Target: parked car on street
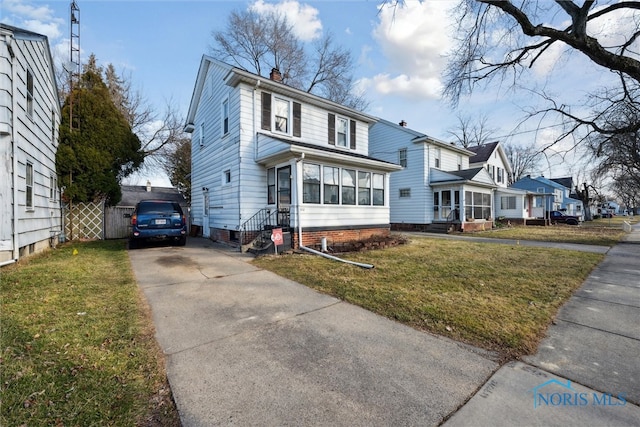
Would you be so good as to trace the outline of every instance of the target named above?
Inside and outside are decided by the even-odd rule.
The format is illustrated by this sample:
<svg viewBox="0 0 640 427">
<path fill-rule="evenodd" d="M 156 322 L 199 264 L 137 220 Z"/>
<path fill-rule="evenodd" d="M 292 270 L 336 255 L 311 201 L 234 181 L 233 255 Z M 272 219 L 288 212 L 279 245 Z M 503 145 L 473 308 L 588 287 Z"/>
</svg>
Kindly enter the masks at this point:
<svg viewBox="0 0 640 427">
<path fill-rule="evenodd" d="M 555 224 L 556 223 L 564 223 L 570 225 L 577 225 L 581 222 L 579 217 L 575 216 L 567 215 L 559 211 L 550 211 L 549 216 L 550 221 Z"/>
<path fill-rule="evenodd" d="M 136 206 L 135 210 L 131 215 L 131 232 L 129 240 L 129 249 L 138 247 L 141 242 L 150 241 L 168 241 L 183 247 L 186 243 L 187 233 L 186 217 L 179 203 L 173 201 L 163 200 L 142 200 Z"/>
</svg>

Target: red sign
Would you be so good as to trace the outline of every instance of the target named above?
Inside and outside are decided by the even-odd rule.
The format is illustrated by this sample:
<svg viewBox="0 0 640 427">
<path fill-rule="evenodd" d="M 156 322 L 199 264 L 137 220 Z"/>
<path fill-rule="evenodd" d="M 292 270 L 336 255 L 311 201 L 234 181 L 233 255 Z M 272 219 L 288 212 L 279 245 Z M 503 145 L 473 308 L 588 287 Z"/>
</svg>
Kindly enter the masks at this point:
<svg viewBox="0 0 640 427">
<path fill-rule="evenodd" d="M 274 243 L 274 245 L 278 246 L 284 244 L 283 239 L 282 228 L 277 228 L 279 229 L 273 229 L 272 232 L 271 239 Z"/>
</svg>

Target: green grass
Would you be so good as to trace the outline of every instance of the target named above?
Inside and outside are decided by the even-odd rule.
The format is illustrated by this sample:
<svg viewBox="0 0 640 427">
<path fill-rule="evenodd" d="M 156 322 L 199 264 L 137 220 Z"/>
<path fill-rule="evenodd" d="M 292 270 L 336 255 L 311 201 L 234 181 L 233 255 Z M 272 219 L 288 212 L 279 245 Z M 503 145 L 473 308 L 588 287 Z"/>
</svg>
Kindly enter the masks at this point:
<svg viewBox="0 0 640 427">
<path fill-rule="evenodd" d="M 318 290 L 416 328 L 443 335 L 492 350 L 496 350 L 509 357 L 516 357 L 534 352 L 558 309 L 604 257 L 600 254 L 513 245 L 497 245 L 416 237 L 412 237 L 409 244 L 389 249 L 344 255 L 344 259 L 373 264 L 375 268 L 369 270 L 311 255 L 301 254 L 262 257 L 253 261 L 259 266 Z"/>
<path fill-rule="evenodd" d="M 123 240 L 68 244 L 0 270 L 0 291 L 2 315 L 2 332 L 0 340 L 2 406 L 0 424 L 8 426 L 33 425 L 114 425 L 118 426 L 153 425 L 154 420 L 166 425 L 175 425 L 179 423 L 166 380 L 163 357 L 154 338 L 154 331 L 147 307 L 133 277 Z"/>
</svg>

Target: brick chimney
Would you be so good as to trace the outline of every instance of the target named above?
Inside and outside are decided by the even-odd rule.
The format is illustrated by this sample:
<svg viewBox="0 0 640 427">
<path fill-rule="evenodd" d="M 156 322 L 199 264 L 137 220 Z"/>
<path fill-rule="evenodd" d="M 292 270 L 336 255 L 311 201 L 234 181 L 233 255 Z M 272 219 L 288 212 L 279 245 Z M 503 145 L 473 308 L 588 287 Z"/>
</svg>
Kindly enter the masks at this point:
<svg viewBox="0 0 640 427">
<path fill-rule="evenodd" d="M 271 80 L 278 82 L 282 82 L 282 76 L 278 68 L 272 68 L 272 69 L 269 76 Z"/>
<path fill-rule="evenodd" d="M 405 120 L 401 120 L 399 123 L 399 125 L 403 127 L 407 127 L 407 122 Z"/>
</svg>

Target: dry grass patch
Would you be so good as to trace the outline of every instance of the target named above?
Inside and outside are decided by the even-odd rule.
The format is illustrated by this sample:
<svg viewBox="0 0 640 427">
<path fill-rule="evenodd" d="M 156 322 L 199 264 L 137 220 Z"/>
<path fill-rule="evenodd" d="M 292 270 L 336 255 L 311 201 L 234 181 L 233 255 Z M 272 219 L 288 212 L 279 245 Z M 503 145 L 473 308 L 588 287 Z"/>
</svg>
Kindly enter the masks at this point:
<svg viewBox="0 0 640 427">
<path fill-rule="evenodd" d="M 0 293 L 2 308 L 2 334 L 0 338 L 0 355 L 2 363 L 2 403 L 0 425 L 111 425 L 128 426 L 179 425 L 179 420 L 166 379 L 163 356 L 155 340 L 153 326 L 146 306 L 133 277 L 124 241 L 107 241 L 67 245 L 0 270 Z"/>
<path fill-rule="evenodd" d="M 412 326 L 486 348 L 499 351 L 510 357 L 533 353 L 558 309 L 602 259 L 604 255 L 555 249 L 536 248 L 517 245 L 496 245 L 425 238 L 412 238 L 409 244 L 384 250 L 344 255 L 344 259 L 376 265 L 374 269 L 368 270 L 306 254 L 261 257 L 253 261 L 259 266 L 323 292 Z"/>
</svg>

